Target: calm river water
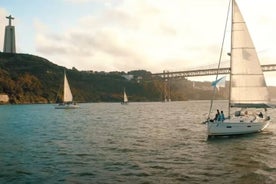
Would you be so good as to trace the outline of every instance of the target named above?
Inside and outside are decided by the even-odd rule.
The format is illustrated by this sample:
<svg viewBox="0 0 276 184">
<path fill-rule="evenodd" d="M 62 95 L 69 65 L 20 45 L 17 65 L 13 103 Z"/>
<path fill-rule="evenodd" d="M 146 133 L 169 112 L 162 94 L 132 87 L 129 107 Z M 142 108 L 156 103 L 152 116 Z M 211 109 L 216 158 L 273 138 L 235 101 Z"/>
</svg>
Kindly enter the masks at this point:
<svg viewBox="0 0 276 184">
<path fill-rule="evenodd" d="M 120 183 L 200 183 L 226 183 L 245 184 L 276 183 L 276 110 L 270 110 L 273 122 L 265 132 L 243 136 L 207 140 L 205 125 L 201 124 L 204 119 L 209 108 L 209 101 L 186 101 L 188 102 L 152 103 L 131 103 L 127 105 L 122 105 L 118 103 L 98 103 L 80 104 L 81 108 L 76 110 L 56 110 L 53 105 L 4 105 L 0 107 L 0 183 L 105 183 L 109 184 Z M 220 102 L 218 108 L 226 108 L 226 102 Z"/>
</svg>

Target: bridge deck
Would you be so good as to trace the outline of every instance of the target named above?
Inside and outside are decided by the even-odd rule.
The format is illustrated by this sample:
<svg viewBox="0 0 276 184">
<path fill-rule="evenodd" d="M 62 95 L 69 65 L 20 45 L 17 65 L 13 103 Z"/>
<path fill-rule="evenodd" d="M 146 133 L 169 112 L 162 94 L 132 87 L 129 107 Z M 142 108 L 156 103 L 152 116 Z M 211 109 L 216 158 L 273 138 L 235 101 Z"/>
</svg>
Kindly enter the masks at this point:
<svg viewBox="0 0 276 184">
<path fill-rule="evenodd" d="M 183 71 L 171 72 L 155 73 L 151 75 L 153 76 L 158 76 L 164 78 L 179 78 L 192 77 L 201 76 L 216 75 L 217 73 L 220 74 L 229 74 L 230 72 L 230 67 L 226 68 L 220 68 L 219 70 L 215 69 L 209 69 L 193 70 Z M 276 71 L 276 64 L 271 64 L 269 65 L 261 65 L 263 71 L 266 72 L 272 71 Z"/>
</svg>

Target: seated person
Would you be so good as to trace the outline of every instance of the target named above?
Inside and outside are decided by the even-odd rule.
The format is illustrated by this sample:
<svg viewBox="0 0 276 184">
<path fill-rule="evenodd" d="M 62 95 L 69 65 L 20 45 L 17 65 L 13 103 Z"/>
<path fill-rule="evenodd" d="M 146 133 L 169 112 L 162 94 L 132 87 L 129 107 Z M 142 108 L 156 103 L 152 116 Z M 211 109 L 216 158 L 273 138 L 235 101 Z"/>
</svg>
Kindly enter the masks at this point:
<svg viewBox="0 0 276 184">
<path fill-rule="evenodd" d="M 263 115 L 261 111 L 258 116 L 261 118 L 263 118 Z"/>
</svg>

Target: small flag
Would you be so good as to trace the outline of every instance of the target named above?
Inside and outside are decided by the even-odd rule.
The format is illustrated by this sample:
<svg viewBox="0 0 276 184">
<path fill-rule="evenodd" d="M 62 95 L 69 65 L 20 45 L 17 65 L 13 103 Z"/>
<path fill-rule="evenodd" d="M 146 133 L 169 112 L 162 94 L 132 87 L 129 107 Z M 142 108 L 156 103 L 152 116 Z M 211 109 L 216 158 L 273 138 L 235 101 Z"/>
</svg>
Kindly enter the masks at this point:
<svg viewBox="0 0 276 184">
<path fill-rule="evenodd" d="M 211 85 L 218 88 L 221 87 L 225 87 L 226 76 L 222 77 L 218 79 L 217 80 L 212 82 Z"/>
</svg>

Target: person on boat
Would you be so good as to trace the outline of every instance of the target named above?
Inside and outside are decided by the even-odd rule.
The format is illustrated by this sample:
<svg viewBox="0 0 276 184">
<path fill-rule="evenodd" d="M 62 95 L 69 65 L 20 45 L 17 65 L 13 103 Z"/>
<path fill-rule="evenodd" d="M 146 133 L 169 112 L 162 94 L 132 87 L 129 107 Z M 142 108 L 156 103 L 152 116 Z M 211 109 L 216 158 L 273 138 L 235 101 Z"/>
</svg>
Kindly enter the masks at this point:
<svg viewBox="0 0 276 184">
<path fill-rule="evenodd" d="M 261 111 L 258 116 L 261 118 L 263 118 L 263 115 Z"/>
<path fill-rule="evenodd" d="M 219 108 L 218 110 L 217 108 L 217 112 L 214 119 L 212 120 L 214 121 L 218 121 L 220 116 Z"/>
<path fill-rule="evenodd" d="M 218 121 L 222 121 L 222 123 L 225 119 L 225 117 L 223 111 L 220 112 L 222 113 L 220 113 Z"/>
</svg>

